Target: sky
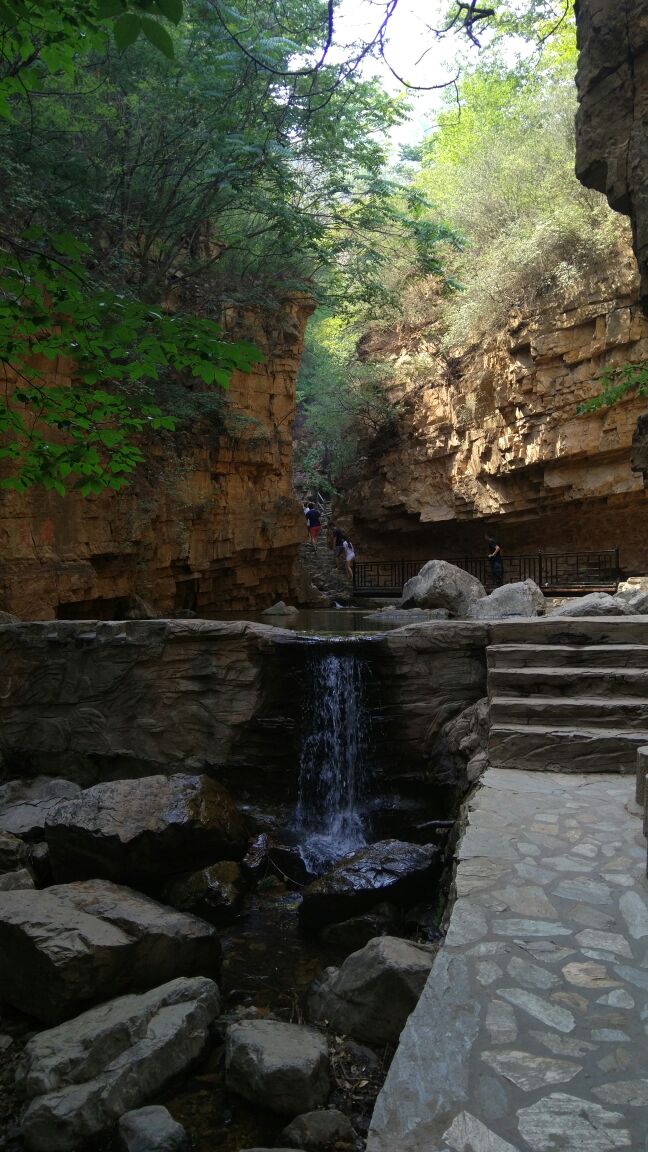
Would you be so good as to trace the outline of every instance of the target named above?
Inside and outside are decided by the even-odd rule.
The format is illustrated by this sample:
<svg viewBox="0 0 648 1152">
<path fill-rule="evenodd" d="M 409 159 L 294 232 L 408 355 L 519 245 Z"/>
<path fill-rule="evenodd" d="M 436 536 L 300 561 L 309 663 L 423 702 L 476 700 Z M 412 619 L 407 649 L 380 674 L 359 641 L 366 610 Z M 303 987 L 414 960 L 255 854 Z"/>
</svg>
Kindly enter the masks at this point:
<svg viewBox="0 0 648 1152">
<path fill-rule="evenodd" d="M 477 59 L 477 50 L 470 47 L 464 36 L 460 41 L 451 36 L 438 41 L 428 29 L 443 26 L 443 15 L 448 9 L 448 0 L 401 0 L 389 25 L 387 59 L 396 72 L 411 84 L 426 86 L 442 83 L 455 75 L 454 58 L 460 48 L 464 60 L 472 55 Z M 393 130 L 392 143 L 396 150 L 400 145 L 419 143 L 426 131 L 432 127 L 443 97 L 443 89 L 434 91 L 404 92 L 412 108 L 411 120 Z M 375 33 L 384 12 L 384 0 L 342 0 L 336 40 L 366 39 Z M 381 60 L 370 60 L 365 70 L 368 75 L 377 74 L 391 93 L 403 93 L 403 87 Z"/>
</svg>

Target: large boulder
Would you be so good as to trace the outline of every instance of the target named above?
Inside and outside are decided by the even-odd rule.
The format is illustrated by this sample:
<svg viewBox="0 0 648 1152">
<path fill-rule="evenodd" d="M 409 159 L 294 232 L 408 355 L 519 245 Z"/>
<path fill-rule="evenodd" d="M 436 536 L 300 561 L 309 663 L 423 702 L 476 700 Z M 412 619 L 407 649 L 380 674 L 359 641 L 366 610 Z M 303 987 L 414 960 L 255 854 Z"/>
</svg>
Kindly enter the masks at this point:
<svg viewBox="0 0 648 1152">
<path fill-rule="evenodd" d="M 200 916 L 209 922 L 219 924 L 231 919 L 240 909 L 243 893 L 241 867 L 236 861 L 223 861 L 219 863 L 193 873 L 179 877 L 170 883 L 163 892 L 164 900 L 179 910 Z"/>
<path fill-rule="evenodd" d="M 287 605 L 282 599 L 262 612 L 262 615 L 267 616 L 279 616 L 281 617 L 297 615 L 299 610 L 295 606 Z"/>
<path fill-rule="evenodd" d="M 648 577 L 635 577 L 619 584 L 614 600 L 622 607 L 627 614 L 638 615 L 648 614 Z"/>
<path fill-rule="evenodd" d="M 225 1061 L 227 1087 L 256 1105 L 268 1108 L 277 1113 L 292 1117 L 315 1108 L 327 1102 L 330 1089 L 328 1045 L 324 1036 L 314 1028 L 267 1019 L 246 1021 L 230 1025 L 227 1031 Z"/>
<path fill-rule="evenodd" d="M 16 1081 L 30 1102 L 22 1122 L 23 1139 L 29 1152 L 72 1152 L 113 1126 L 120 1116 L 141 1104 L 161 1090 L 166 1083 L 186 1069 L 204 1051 L 210 1024 L 221 1010 L 217 986 L 208 978 L 178 979 L 140 995 L 129 995 L 113 1000 L 32 1038 L 25 1048 L 16 1071 Z"/>
<path fill-rule="evenodd" d="M 162 775 L 132 780 L 121 780 L 95 785 L 55 808 L 46 823 L 45 836 L 50 848 L 51 864 L 55 881 L 99 876 L 118 881 L 149 884 L 165 876 L 190 871 L 223 859 L 241 858 L 247 846 L 246 825 L 228 792 L 207 776 L 178 774 L 168 777 Z"/>
<path fill-rule="evenodd" d="M 309 1112 L 296 1117 L 280 1134 L 279 1140 L 288 1147 L 295 1149 L 302 1149 L 306 1152 L 329 1152 L 333 1149 L 340 1152 L 344 1149 L 348 1149 L 352 1152 L 357 1148 L 355 1131 L 348 1117 L 337 1109 L 328 1109 Z"/>
<path fill-rule="evenodd" d="M 346 953 L 354 952 L 362 948 L 373 938 L 397 932 L 401 922 L 399 910 L 393 904 L 383 903 L 364 914 L 338 923 L 330 924 L 323 928 L 320 934 L 320 938 L 324 944 Z"/>
<path fill-rule="evenodd" d="M 190 1152 L 191 1141 L 186 1130 L 176 1122 L 165 1107 L 158 1105 L 151 1105 L 130 1111 L 121 1116 L 118 1127 L 120 1144 L 125 1152 Z"/>
<path fill-rule="evenodd" d="M 13 780 L 0 785 L 0 831 L 7 832 L 28 840 L 42 840 L 45 823 L 61 801 L 70 799 L 81 791 L 79 785 L 64 779 L 41 776 L 30 780 Z"/>
<path fill-rule="evenodd" d="M 316 1022 L 325 1023 L 336 1031 L 373 1044 L 395 1043 L 420 996 L 433 963 L 436 948 L 394 937 L 382 936 L 371 941 L 361 950 L 350 955 L 339 968 L 327 969 L 324 980 L 312 987 L 308 1002 L 309 1018 Z"/>
<path fill-rule="evenodd" d="M 22 1011 L 48 1023 L 67 1018 L 87 1006 L 132 988 L 148 988 L 182 975 L 215 974 L 220 962 L 220 944 L 214 928 L 198 918 L 178 912 L 131 890 L 106 881 L 96 880 L 51 887 L 42 891 L 0 891 L 0 985 L 3 999 Z"/>
<path fill-rule="evenodd" d="M 473 603 L 486 596 L 485 588 L 476 578 L 463 570 L 443 560 L 432 560 L 425 564 L 419 573 L 405 584 L 399 606 L 403 608 L 413 607 L 428 608 L 447 608 L 452 615 L 461 617 L 465 616 Z"/>
<path fill-rule="evenodd" d="M 589 593 L 582 597 L 575 597 L 549 612 L 550 618 L 612 616 L 621 616 L 626 615 L 626 607 L 614 597 L 606 593 Z"/>
<path fill-rule="evenodd" d="M 393 839 L 388 839 L 377 843 L 343 860 L 330 872 L 314 881 L 304 889 L 299 921 L 306 930 L 318 929 L 329 923 L 346 920 L 370 911 L 380 900 L 402 905 L 433 894 L 440 870 L 441 856 L 438 846 L 413 844 Z"/>
<path fill-rule="evenodd" d="M 472 603 L 466 614 L 467 619 L 484 620 L 492 620 L 513 617 L 534 617 L 545 612 L 546 604 L 541 590 L 533 580 L 528 579 L 523 581 L 506 584 L 495 589 L 491 594 Z"/>
</svg>

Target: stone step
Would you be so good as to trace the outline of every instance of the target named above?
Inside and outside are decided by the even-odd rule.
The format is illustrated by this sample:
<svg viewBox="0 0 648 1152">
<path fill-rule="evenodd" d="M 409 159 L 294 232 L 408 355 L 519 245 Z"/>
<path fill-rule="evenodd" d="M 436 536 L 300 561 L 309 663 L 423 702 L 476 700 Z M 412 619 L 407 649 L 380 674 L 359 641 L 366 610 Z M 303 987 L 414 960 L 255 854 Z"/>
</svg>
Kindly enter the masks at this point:
<svg viewBox="0 0 648 1152">
<path fill-rule="evenodd" d="M 592 696 L 601 697 L 636 696 L 648 698 L 648 668 L 614 668 L 598 667 L 594 668 L 580 667 L 576 668 L 547 666 L 519 668 L 499 667 L 489 668 L 488 681 L 491 696 L 515 696 L 523 698 L 540 695 L 558 698 L 563 697 Z"/>
<path fill-rule="evenodd" d="M 626 728 L 648 732 L 648 698 L 615 696 L 609 699 L 599 696 L 562 697 L 542 696 L 527 697 L 496 696 L 491 699 L 490 708 L 491 725 L 547 725 L 552 728 L 567 727 L 622 730 Z"/>
<path fill-rule="evenodd" d="M 648 669 L 648 644 L 611 643 L 607 644 L 573 645 L 520 643 L 522 644 L 493 644 L 487 650 L 489 669 L 512 668 L 554 668 L 563 667 L 573 669 L 602 668 L 631 668 Z"/>
<path fill-rule="evenodd" d="M 493 723 L 490 730 L 489 743 L 489 759 L 492 766 L 501 768 L 580 773 L 603 772 L 631 774 L 635 772 L 637 749 L 648 742 L 648 727 L 642 731 L 615 728 L 567 727 L 544 725 L 524 725 Z"/>
</svg>

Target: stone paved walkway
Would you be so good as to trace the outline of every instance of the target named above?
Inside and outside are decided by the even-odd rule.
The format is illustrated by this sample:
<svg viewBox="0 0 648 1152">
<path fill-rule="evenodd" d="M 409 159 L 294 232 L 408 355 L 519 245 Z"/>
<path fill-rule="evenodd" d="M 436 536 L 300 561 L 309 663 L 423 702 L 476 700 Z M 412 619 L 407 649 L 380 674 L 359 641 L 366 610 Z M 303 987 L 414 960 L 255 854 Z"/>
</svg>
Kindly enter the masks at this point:
<svg viewBox="0 0 648 1152">
<path fill-rule="evenodd" d="M 646 848 L 631 777 L 544 774 L 490 768 L 470 805 L 470 819 L 458 852 L 457 896 L 445 945 L 438 955 L 423 995 L 407 1025 L 374 1114 L 366 1152 L 604 1152 L 620 1148 L 646 1152 L 648 1145 L 648 888 L 645 872 Z"/>
</svg>

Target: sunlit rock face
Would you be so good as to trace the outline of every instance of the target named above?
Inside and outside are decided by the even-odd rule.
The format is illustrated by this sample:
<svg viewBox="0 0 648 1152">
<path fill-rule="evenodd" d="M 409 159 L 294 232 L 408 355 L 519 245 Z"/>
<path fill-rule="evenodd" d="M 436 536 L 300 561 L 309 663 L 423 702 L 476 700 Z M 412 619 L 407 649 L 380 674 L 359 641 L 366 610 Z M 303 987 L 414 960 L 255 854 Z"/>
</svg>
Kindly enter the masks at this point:
<svg viewBox="0 0 648 1152">
<path fill-rule="evenodd" d="M 648 186 L 646 179 L 648 156 L 648 0 L 576 0 L 579 58 L 577 81 L 580 103 L 577 121 L 577 174 L 582 183 L 606 194 L 610 204 L 614 209 L 631 217 L 635 250 L 641 274 L 641 296 L 644 307 L 648 304 Z"/>
<path fill-rule="evenodd" d="M 292 491 L 292 426 L 295 407 L 295 384 L 305 325 L 313 306 L 307 299 L 289 300 L 267 325 L 256 316 L 231 321 L 232 337 L 253 340 L 265 357 L 249 374 L 234 373 L 227 395 L 226 429 L 195 420 L 191 428 L 159 438 L 147 449 L 147 459 L 125 491 L 85 499 L 73 493 L 63 497 L 40 490 L 21 494 L 5 492 L 0 495 L 0 538 L 3 560 L 0 576 L 0 606 L 27 620 L 141 617 L 142 609 L 133 611 L 135 595 L 150 605 L 150 615 L 165 616 L 182 609 L 197 612 L 262 608 L 292 594 L 295 559 L 304 537 L 303 512 Z M 58 363 L 56 385 L 70 379 L 65 364 Z"/>
<path fill-rule="evenodd" d="M 369 357 L 395 362 L 395 397 L 403 405 L 397 433 L 389 445 L 373 452 L 361 478 L 345 494 L 345 511 L 354 518 L 353 537 L 360 559 L 374 555 L 431 559 L 487 554 L 484 532 L 495 533 L 507 555 L 621 547 L 621 565 L 628 570 L 648 571 L 648 499 L 641 474 L 631 469 L 631 445 L 638 418 L 645 409 L 645 399 L 630 399 L 594 413 L 578 414 L 582 403 L 601 391 L 600 375 L 605 367 L 648 360 L 648 322 L 641 311 L 636 263 L 628 246 L 612 253 L 606 276 L 596 283 L 582 283 L 566 304 L 539 297 L 534 311 L 511 313 L 508 324 L 444 363 L 437 346 L 418 331 L 382 332 L 376 338 Z M 399 372 L 406 381 L 408 361 L 415 357 L 433 366 L 399 386 Z"/>
</svg>

